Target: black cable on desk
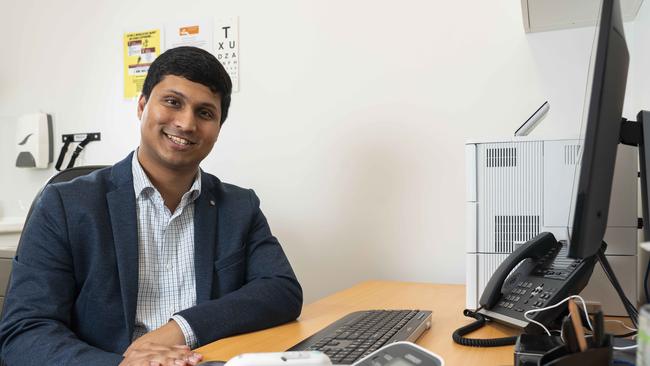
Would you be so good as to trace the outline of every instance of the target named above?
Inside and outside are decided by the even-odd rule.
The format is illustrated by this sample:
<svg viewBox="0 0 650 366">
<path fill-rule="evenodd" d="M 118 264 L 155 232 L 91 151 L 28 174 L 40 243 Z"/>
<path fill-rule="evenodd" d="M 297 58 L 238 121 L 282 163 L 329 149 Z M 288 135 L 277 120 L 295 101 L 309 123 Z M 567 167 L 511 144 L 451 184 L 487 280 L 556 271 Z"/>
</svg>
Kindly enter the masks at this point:
<svg viewBox="0 0 650 366">
<path fill-rule="evenodd" d="M 488 339 L 466 338 L 464 336 L 484 326 L 487 320 L 484 316 L 478 313 L 477 313 L 480 308 L 475 311 L 477 312 L 466 309 L 462 312 L 465 316 L 473 318 L 477 320 L 474 322 L 459 328 L 452 334 L 452 338 L 455 343 L 465 346 L 476 347 L 496 347 L 509 345 L 513 345 L 516 343 L 517 337 L 508 337 Z"/>
</svg>

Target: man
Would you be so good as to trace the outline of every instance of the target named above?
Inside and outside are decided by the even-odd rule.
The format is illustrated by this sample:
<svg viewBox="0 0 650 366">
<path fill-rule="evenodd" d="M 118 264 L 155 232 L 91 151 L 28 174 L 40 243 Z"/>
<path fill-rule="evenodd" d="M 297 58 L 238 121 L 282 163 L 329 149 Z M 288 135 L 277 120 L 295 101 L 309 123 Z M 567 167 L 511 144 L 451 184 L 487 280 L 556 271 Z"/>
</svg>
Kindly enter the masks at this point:
<svg viewBox="0 0 650 366">
<path fill-rule="evenodd" d="M 203 358 L 190 350 L 226 336 L 277 325 L 294 319 L 299 315 L 302 303 L 302 292 L 289 263 L 259 208 L 259 200 L 253 191 L 220 182 L 217 178 L 200 170 L 199 163 L 208 155 L 216 141 L 230 104 L 231 81 L 220 63 L 208 52 L 192 47 L 179 47 L 163 53 L 151 64 L 138 105 L 138 116 L 141 121 L 141 140 L 139 148 L 114 166 L 71 181 L 46 187 L 23 231 L 7 294 L 0 333 L 3 360 L 10 365 L 196 365 Z"/>
</svg>

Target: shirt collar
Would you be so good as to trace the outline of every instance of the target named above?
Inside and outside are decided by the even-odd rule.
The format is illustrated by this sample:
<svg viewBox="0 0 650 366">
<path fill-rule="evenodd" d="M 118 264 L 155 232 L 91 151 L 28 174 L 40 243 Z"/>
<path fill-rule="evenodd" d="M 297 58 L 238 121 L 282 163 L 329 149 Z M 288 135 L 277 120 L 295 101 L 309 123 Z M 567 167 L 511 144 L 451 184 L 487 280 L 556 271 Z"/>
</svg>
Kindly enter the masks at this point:
<svg viewBox="0 0 650 366">
<path fill-rule="evenodd" d="M 132 163 L 132 167 L 133 183 L 136 199 L 143 194 L 150 194 L 157 190 L 154 185 L 153 185 L 144 171 L 137 157 L 138 155 L 138 149 L 136 149 L 133 154 Z M 190 188 L 182 197 L 189 196 L 190 202 L 195 200 L 201 193 L 201 188 L 200 169 L 199 169 Z"/>
</svg>

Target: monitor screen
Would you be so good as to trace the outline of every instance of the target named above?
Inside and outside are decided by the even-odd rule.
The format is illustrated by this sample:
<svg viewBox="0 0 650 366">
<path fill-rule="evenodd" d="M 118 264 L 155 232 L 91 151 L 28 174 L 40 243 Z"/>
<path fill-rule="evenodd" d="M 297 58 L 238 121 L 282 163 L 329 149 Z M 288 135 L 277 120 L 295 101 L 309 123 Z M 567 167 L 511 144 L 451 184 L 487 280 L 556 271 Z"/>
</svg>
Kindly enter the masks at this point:
<svg viewBox="0 0 650 366">
<path fill-rule="evenodd" d="M 573 213 L 573 224 L 571 229 L 569 253 L 570 257 L 586 258 L 596 254 L 600 247 L 606 228 L 622 115 L 629 61 L 629 55 L 625 38 L 619 0 L 603 0 L 601 7 L 599 24 L 597 28 L 595 57 L 593 61 L 593 73 L 590 94 L 588 101 L 585 137 Z"/>
</svg>

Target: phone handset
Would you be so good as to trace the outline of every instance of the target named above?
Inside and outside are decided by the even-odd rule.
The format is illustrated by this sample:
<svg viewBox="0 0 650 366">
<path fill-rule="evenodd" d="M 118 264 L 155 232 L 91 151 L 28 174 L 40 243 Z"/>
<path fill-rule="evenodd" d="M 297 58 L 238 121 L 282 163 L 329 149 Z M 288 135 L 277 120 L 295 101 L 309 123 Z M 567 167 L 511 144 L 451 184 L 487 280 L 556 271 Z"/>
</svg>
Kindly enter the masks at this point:
<svg viewBox="0 0 650 366">
<path fill-rule="evenodd" d="M 553 234 L 546 232 L 542 232 L 530 240 L 513 251 L 497 269 L 487 284 L 478 303 L 483 307 L 489 309 L 493 308 L 502 296 L 502 289 L 514 287 L 517 283 L 520 277 L 528 275 L 539 260 L 543 256 L 552 248 L 559 245 Z M 510 273 L 520 262 L 521 264 L 517 271 L 508 277 Z"/>
</svg>

